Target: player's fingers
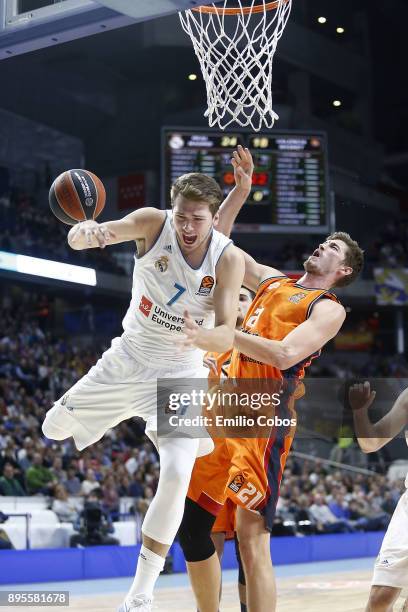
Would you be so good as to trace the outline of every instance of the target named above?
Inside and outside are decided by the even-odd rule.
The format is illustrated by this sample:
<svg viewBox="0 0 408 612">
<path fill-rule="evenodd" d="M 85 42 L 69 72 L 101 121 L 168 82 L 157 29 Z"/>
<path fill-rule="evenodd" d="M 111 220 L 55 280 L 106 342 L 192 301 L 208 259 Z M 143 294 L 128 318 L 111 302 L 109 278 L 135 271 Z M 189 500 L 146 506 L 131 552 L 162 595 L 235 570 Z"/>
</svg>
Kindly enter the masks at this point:
<svg viewBox="0 0 408 612">
<path fill-rule="evenodd" d="M 241 158 L 238 152 L 236 151 L 234 151 L 233 154 L 233 156 L 239 165 L 241 162 Z"/>
<path fill-rule="evenodd" d="M 74 242 L 79 239 L 80 232 L 81 234 L 79 224 L 75 226 L 74 227 L 71 236 L 71 242 Z"/>
<path fill-rule="evenodd" d="M 92 246 L 92 233 L 90 229 L 86 229 L 85 231 L 85 235 L 86 241 L 89 246 Z"/>
<path fill-rule="evenodd" d="M 241 156 L 247 163 L 250 159 L 250 154 L 248 148 L 244 147 L 246 148 L 241 147 Z"/>
<path fill-rule="evenodd" d="M 235 169 L 236 168 L 240 166 L 238 164 L 237 161 L 233 158 L 231 158 L 231 163 Z"/>
<path fill-rule="evenodd" d="M 104 241 L 104 245 L 102 246 L 106 246 L 107 243 L 111 240 L 111 236 L 109 231 L 108 229 L 104 227 L 100 227 L 100 232 L 102 236 Z"/>
<path fill-rule="evenodd" d="M 237 151 L 241 160 L 245 160 L 245 150 L 243 146 L 242 145 L 238 145 L 237 147 Z"/>
<path fill-rule="evenodd" d="M 183 315 L 186 323 L 188 321 L 193 321 L 194 323 L 194 320 L 192 319 L 188 310 L 184 310 L 184 314 Z"/>
<path fill-rule="evenodd" d="M 217 365 L 215 359 L 211 358 L 210 358 L 207 360 L 209 369 L 215 374 L 217 374 Z"/>
<path fill-rule="evenodd" d="M 92 232 L 92 234 L 95 238 L 100 248 L 104 248 L 105 244 L 105 240 L 103 235 L 100 231 L 99 229 L 93 229 Z"/>
</svg>

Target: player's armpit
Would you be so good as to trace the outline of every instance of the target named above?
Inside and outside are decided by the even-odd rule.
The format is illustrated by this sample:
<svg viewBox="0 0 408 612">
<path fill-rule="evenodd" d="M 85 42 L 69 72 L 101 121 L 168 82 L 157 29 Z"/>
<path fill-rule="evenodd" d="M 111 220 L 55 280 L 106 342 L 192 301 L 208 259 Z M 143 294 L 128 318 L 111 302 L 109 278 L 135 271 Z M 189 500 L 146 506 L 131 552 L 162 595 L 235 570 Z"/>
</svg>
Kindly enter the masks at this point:
<svg viewBox="0 0 408 612">
<path fill-rule="evenodd" d="M 261 283 L 268 278 L 280 276 L 284 276 L 282 272 L 271 267 L 259 263 L 250 255 L 241 249 L 238 250 L 244 255 L 245 267 L 245 272 L 243 285 L 256 293 Z"/>
</svg>

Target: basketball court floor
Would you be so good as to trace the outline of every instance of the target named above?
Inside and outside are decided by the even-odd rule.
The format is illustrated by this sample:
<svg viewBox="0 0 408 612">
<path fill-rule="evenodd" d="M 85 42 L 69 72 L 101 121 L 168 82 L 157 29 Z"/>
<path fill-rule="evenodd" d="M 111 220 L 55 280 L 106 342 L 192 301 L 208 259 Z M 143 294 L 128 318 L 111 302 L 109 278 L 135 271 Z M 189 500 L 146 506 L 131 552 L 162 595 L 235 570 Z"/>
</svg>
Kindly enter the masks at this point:
<svg viewBox="0 0 408 612">
<path fill-rule="evenodd" d="M 276 568 L 278 587 L 278 601 L 277 612 L 364 612 L 370 585 L 371 575 L 374 559 L 364 558 L 360 559 L 282 566 Z M 0 590 L 68 590 L 70 594 L 69 612 L 92 612 L 115 611 L 131 582 L 132 578 L 121 578 L 60 583 L 2 586 Z M 186 573 L 160 577 L 153 610 L 157 612 L 195 612 L 194 601 Z M 236 590 L 237 571 L 231 570 L 223 572 L 223 594 L 220 612 L 240 612 Z M 404 599 L 402 596 L 394 608 L 398 612 L 402 609 Z M 27 608 L 13 606 L 14 612 L 24 612 Z M 56 612 L 65 608 L 47 607 L 47 610 Z M 29 607 L 34 612 L 45 608 Z"/>
</svg>

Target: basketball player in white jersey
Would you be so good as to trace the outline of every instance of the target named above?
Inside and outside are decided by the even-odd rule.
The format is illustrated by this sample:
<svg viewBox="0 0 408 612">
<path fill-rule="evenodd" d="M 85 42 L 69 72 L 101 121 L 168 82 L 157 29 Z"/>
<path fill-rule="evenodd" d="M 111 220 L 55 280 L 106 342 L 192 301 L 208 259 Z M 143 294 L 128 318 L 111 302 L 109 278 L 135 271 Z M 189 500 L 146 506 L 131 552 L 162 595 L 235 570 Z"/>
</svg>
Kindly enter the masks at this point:
<svg viewBox="0 0 408 612">
<path fill-rule="evenodd" d="M 408 474 L 405 483 L 407 489 L 401 497 L 390 522 L 374 567 L 372 584 L 366 612 L 391 612 L 402 590 L 408 588 Z M 352 408 L 356 434 L 361 448 L 366 453 L 377 451 L 389 442 L 404 429 L 408 445 L 408 388 L 399 395 L 392 408 L 383 418 L 376 423 L 371 423 L 368 411 L 375 398 L 375 391 L 371 391 L 369 382 L 362 384 L 357 384 L 351 387 L 349 393 L 350 404 Z M 402 612 L 408 612 L 408 600 L 407 598 Z"/>
<path fill-rule="evenodd" d="M 222 196 L 221 190 L 213 178 L 194 172 L 176 180 L 171 191 L 172 210 L 167 212 L 153 208 L 140 209 L 119 220 L 100 224 L 94 221 L 88 221 L 75 225 L 68 234 L 68 242 L 73 249 L 93 248 L 135 240 L 137 245 L 131 303 L 123 322 L 124 334 L 112 341 L 111 347 L 91 370 L 81 379 L 48 411 L 42 430 L 48 438 L 62 440 L 72 436 L 78 449 L 83 449 L 101 438 L 107 430 L 124 420 L 138 415 L 146 421 L 146 433 L 154 442 L 160 454 L 160 477 L 156 495 L 147 513 L 142 527 L 143 541 L 134 582 L 120 610 L 124 612 L 142 612 L 150 610 L 154 586 L 182 518 L 186 494 L 195 458 L 213 451 L 213 443 L 210 437 L 199 439 L 157 437 L 157 378 L 206 378 L 208 371 L 203 365 L 204 351 L 224 352 L 232 346 L 239 295 L 244 273 L 244 259 L 228 238 L 214 229 Z M 236 186 L 227 198 L 246 199 L 251 187 L 251 173 L 235 168 Z M 195 323 L 195 347 L 184 347 L 182 341 L 186 320 Z"/>
</svg>

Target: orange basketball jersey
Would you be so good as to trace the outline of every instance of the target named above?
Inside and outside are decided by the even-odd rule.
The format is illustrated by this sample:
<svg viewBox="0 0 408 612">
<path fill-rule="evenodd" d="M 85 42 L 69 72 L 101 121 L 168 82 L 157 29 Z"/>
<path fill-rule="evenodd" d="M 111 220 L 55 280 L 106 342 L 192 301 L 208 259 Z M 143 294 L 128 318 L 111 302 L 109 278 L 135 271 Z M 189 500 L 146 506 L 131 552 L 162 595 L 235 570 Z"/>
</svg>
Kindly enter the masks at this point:
<svg viewBox="0 0 408 612">
<path fill-rule="evenodd" d="M 326 298 L 337 301 L 337 297 L 327 290 L 305 288 L 293 279 L 283 276 L 267 278 L 261 284 L 243 322 L 242 331 L 246 333 L 278 341 L 282 340 L 294 329 L 308 319 L 315 304 L 321 299 Z M 259 362 L 233 349 L 229 371 L 229 377 L 236 378 L 282 378 L 282 372 L 273 366 Z M 304 377 L 304 370 L 311 360 L 319 355 L 320 351 L 303 362 L 296 365 L 287 373 L 290 377 L 299 378 Z"/>
<path fill-rule="evenodd" d="M 223 353 L 211 352 L 207 352 L 204 357 L 206 358 L 214 360 L 217 371 L 216 375 L 213 370 L 209 369 L 209 379 L 212 380 L 220 379 L 223 376 L 227 376 L 231 358 L 232 350 L 229 350 Z"/>
<path fill-rule="evenodd" d="M 228 497 L 234 503 L 250 510 L 258 510 L 264 515 L 267 527 L 272 528 L 282 475 L 296 428 L 271 427 L 263 437 L 239 438 L 226 437 L 215 440 L 215 449 L 213 453 L 196 461 L 191 480 L 188 497 L 216 516 Z M 309 317 L 315 304 L 321 299 L 337 300 L 335 295 L 323 289 L 308 289 L 284 275 L 263 280 L 241 328 L 243 332 L 274 340 L 282 340 L 294 329 Z M 304 394 L 304 388 L 300 381 L 304 376 L 305 368 L 320 354 L 320 350 L 287 370 L 282 371 L 273 366 L 252 359 L 234 349 L 232 355 L 228 373 L 228 378 L 275 380 L 284 391 L 278 413 L 282 418 L 294 416 L 296 400 Z M 284 378 L 286 383 L 282 386 Z"/>
</svg>

